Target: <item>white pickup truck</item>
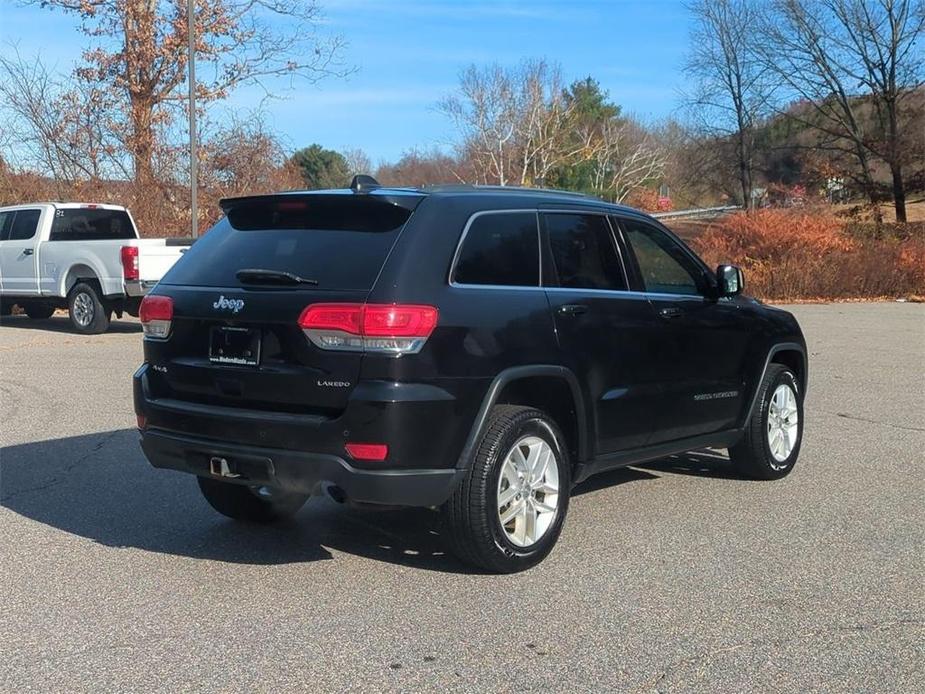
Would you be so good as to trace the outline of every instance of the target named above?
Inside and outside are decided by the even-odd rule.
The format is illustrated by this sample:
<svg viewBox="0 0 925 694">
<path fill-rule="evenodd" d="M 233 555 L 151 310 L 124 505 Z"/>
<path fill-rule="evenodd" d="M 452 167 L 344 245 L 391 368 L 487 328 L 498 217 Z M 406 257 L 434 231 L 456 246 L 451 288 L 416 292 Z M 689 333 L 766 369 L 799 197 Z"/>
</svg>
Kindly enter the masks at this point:
<svg viewBox="0 0 925 694">
<path fill-rule="evenodd" d="M 168 270 L 192 242 L 188 239 L 140 239 L 132 217 L 124 207 L 105 204 L 68 203 L 38 203 L 0 208 L 0 315 L 9 315 L 14 304 L 19 305 L 31 319 L 48 319 L 57 308 L 68 308 L 74 330 L 88 335 L 107 331 L 113 312 L 121 318 L 123 312 L 137 316 L 141 298 Z"/>
</svg>

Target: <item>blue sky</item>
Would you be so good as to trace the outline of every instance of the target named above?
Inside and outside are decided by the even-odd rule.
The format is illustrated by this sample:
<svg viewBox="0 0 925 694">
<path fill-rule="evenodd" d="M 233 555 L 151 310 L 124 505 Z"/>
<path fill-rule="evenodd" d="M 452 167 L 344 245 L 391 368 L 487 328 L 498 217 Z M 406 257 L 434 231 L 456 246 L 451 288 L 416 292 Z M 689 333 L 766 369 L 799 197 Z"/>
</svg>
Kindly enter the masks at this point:
<svg viewBox="0 0 925 694">
<path fill-rule="evenodd" d="M 320 0 L 326 16 L 323 30 L 340 34 L 348 43 L 343 59 L 358 70 L 347 79 L 327 79 L 314 86 L 297 83 L 294 91 L 283 91 L 288 83 L 279 85 L 281 100 L 264 101 L 260 110 L 289 147 L 296 148 L 315 142 L 334 149 L 361 148 L 376 162 L 395 159 L 410 148 L 446 147 L 454 133 L 445 117 L 436 111 L 434 103 L 454 89 L 459 72 L 471 63 L 515 65 L 524 58 L 543 58 L 560 65 L 566 81 L 593 75 L 626 111 L 647 119 L 661 118 L 675 110 L 683 78 L 680 73 L 688 41 L 689 17 L 681 2 L 666 0 L 590 0 L 583 2 L 536 0 Z M 0 0 L 0 52 L 8 52 L 11 41 L 17 44 L 23 57 L 38 56 L 65 74 L 90 41 L 78 31 L 75 18 L 36 7 L 21 7 L 13 0 Z M 251 111 L 262 102 L 262 90 L 241 88 L 228 100 L 231 107 Z"/>
</svg>

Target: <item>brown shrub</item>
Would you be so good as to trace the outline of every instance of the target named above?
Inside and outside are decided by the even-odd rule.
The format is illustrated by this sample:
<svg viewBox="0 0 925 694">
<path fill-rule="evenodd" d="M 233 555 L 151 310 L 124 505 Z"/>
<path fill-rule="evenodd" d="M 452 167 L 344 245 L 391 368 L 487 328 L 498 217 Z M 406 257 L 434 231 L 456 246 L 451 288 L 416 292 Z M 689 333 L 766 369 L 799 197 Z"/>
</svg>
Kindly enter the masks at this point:
<svg viewBox="0 0 925 694">
<path fill-rule="evenodd" d="M 904 237 L 860 238 L 846 233 L 845 222 L 824 209 L 779 210 L 769 209 L 746 214 L 739 212 L 716 221 L 701 235 L 691 240 L 692 245 L 711 265 L 727 262 L 739 265 L 744 269 L 749 293 L 762 299 L 779 301 L 796 300 L 898 297 L 925 294 L 925 239 L 918 235 Z"/>
</svg>

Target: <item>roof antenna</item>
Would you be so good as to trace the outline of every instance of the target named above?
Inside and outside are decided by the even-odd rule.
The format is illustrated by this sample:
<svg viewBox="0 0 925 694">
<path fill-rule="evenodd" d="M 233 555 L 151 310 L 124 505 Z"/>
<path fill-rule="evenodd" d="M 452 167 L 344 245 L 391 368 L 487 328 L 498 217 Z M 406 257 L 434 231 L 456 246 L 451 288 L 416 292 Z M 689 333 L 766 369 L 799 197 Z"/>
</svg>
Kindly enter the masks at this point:
<svg viewBox="0 0 925 694">
<path fill-rule="evenodd" d="M 381 187 L 380 183 L 370 175 L 359 174 L 354 176 L 349 186 L 352 191 L 356 193 L 364 193 Z"/>
</svg>

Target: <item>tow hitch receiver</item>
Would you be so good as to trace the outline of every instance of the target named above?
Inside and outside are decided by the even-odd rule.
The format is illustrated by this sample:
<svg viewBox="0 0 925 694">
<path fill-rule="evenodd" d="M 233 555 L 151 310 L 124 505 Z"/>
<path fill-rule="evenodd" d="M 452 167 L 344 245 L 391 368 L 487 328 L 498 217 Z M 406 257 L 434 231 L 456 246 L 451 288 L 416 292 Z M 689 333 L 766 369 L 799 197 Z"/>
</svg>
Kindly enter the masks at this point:
<svg viewBox="0 0 925 694">
<path fill-rule="evenodd" d="M 216 456 L 210 457 L 210 471 L 212 475 L 227 478 L 238 478 L 242 476 L 238 473 L 233 471 L 226 458 Z"/>
</svg>

